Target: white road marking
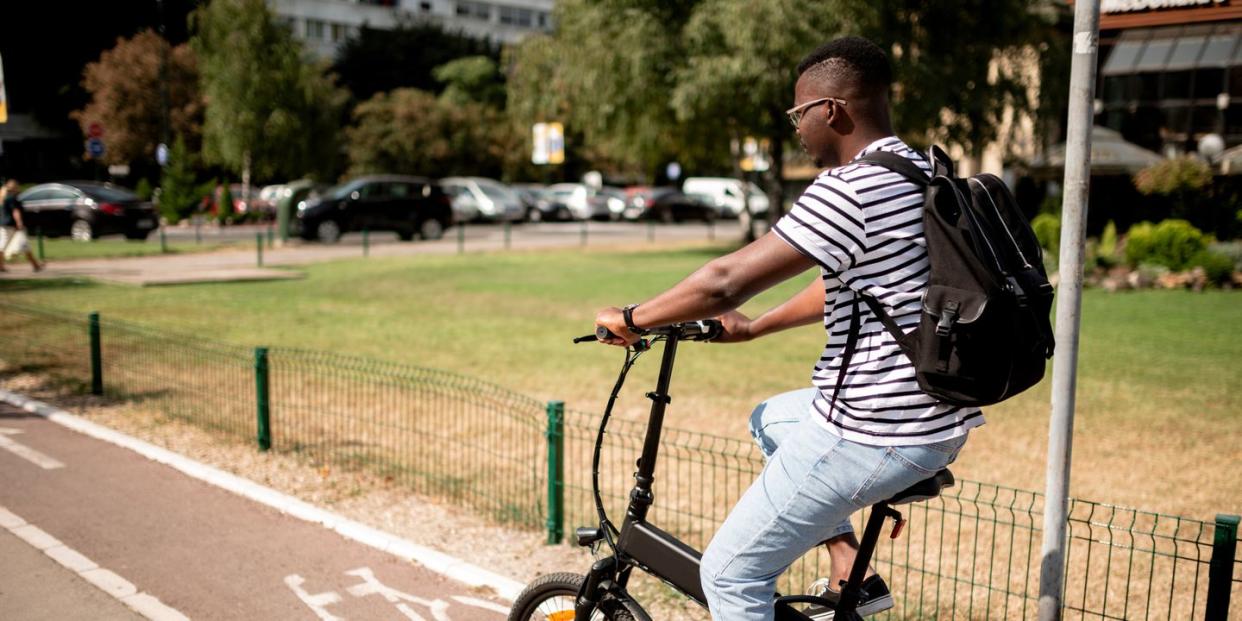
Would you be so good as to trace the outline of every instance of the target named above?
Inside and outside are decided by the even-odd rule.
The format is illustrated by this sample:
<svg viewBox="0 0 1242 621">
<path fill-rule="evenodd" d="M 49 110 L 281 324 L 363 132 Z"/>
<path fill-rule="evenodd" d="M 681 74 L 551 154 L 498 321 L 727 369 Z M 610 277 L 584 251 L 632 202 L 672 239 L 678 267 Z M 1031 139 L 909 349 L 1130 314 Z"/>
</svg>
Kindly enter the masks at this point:
<svg viewBox="0 0 1242 621">
<path fill-rule="evenodd" d="M 447 613 L 449 604 L 443 600 L 438 599 L 428 600 L 403 592 L 383 584 L 378 581 L 369 567 L 363 567 L 347 571 L 345 573 L 362 579 L 364 583 L 346 588 L 348 592 L 356 597 L 362 597 L 373 594 L 378 594 L 397 607 L 410 621 L 425 621 L 424 617 L 411 609 L 404 602 L 409 602 L 429 609 L 435 621 L 451 621 Z"/>
<path fill-rule="evenodd" d="M 64 464 L 42 453 L 17 442 L 6 436 L 22 433 L 20 429 L 0 428 L 0 448 L 4 449 L 45 469 L 56 469 L 65 467 Z"/>
<path fill-rule="evenodd" d="M 322 621 L 344 621 L 344 619 L 335 616 L 326 610 L 326 606 L 340 602 L 341 598 L 337 593 L 332 591 L 321 593 L 311 594 L 301 587 L 306 581 L 300 575 L 292 574 L 284 578 L 285 583 L 303 603 L 307 605 Z"/>
<path fill-rule="evenodd" d="M 101 568 L 89 558 L 68 547 L 38 527 L 27 523 L 21 518 L 0 505 L 0 526 L 43 552 L 48 557 L 77 574 L 84 580 L 125 604 L 134 611 L 153 621 L 189 621 L 185 615 L 161 602 L 152 595 L 138 591 L 137 587 L 114 572 Z"/>
</svg>

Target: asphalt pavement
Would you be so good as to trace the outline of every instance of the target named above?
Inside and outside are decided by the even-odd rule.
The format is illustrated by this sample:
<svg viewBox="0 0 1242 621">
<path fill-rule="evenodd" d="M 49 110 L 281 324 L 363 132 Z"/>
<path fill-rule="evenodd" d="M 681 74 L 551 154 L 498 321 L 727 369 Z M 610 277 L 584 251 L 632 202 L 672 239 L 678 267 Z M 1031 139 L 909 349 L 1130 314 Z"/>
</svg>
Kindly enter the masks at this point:
<svg viewBox="0 0 1242 621">
<path fill-rule="evenodd" d="M 425 568 L 207 484 L 133 452 L 77 432 L 5 404 L 0 404 L 0 587 L 0 620 L 68 619 L 374 619 L 451 621 L 504 619 L 508 604 L 487 590 L 468 587 Z"/>
</svg>

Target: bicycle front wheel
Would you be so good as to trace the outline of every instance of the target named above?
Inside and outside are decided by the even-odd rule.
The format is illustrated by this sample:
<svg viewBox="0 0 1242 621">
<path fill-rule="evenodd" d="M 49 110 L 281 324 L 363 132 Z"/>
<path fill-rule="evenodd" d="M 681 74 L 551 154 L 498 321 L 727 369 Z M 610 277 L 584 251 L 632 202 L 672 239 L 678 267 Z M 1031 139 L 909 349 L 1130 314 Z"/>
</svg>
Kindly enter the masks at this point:
<svg viewBox="0 0 1242 621">
<path fill-rule="evenodd" d="M 535 580 L 524 589 L 515 602 L 508 617 L 508 621 L 574 621 L 575 617 L 574 603 L 584 580 L 582 575 L 570 573 L 557 573 L 543 576 Z M 592 613 L 591 621 L 633 621 L 632 615 L 615 605 L 611 606 L 603 605 Z"/>
</svg>

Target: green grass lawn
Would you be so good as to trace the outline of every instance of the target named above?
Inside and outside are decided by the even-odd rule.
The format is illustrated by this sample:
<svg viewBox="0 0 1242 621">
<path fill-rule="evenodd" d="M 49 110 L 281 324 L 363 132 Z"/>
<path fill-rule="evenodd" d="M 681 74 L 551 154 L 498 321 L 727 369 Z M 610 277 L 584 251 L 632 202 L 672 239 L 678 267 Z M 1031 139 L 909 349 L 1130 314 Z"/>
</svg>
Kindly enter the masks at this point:
<svg viewBox="0 0 1242 621">
<path fill-rule="evenodd" d="M 158 233 L 153 233 L 150 239 L 144 241 L 115 238 L 98 239 L 88 242 L 79 242 L 64 238 L 47 238 L 43 240 L 44 257 L 50 261 L 144 256 L 161 254 L 161 247 L 158 241 Z M 179 254 L 212 251 L 237 244 L 233 242 L 222 242 L 215 241 L 201 243 L 187 242 L 167 243 L 168 254 Z M 32 237 L 29 242 L 32 250 L 37 251 L 38 241 Z"/>
<path fill-rule="evenodd" d="M 342 352 L 444 369 L 486 379 L 540 399 L 563 399 L 573 409 L 600 410 L 621 359 L 618 350 L 594 345 L 570 345 L 570 338 L 590 332 L 596 309 L 642 300 L 670 285 L 724 249 L 715 247 L 663 252 L 546 252 L 351 260 L 310 266 L 305 281 L 218 284 L 142 289 L 61 281 L 0 283 L 3 298 L 170 328 L 246 345 L 291 346 Z M 1242 499 L 1233 470 L 1242 459 L 1242 294 L 1232 292 L 1147 291 L 1111 294 L 1092 289 L 1084 295 L 1072 493 L 1088 499 L 1209 519 L 1217 512 L 1242 512 Z M 681 349 L 668 425 L 747 439 L 746 419 L 754 405 L 768 395 L 806 385 L 822 346 L 822 328 L 810 326 L 744 345 L 693 345 Z M 988 413 L 989 424 L 977 431 L 954 469 L 961 477 L 1042 491 L 1049 407 L 1049 380 Z M 641 418 L 658 362 L 651 356 L 632 373 L 621 416 Z M 803 287 L 810 273 L 754 299 L 742 310 L 759 312 Z"/>
</svg>

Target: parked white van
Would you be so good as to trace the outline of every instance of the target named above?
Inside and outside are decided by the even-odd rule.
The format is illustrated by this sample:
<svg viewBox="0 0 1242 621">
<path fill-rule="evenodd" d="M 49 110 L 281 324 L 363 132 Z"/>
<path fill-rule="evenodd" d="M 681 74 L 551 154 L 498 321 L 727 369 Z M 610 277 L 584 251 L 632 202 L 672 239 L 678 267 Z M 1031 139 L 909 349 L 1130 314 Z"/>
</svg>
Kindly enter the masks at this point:
<svg viewBox="0 0 1242 621">
<path fill-rule="evenodd" d="M 722 217 L 737 218 L 744 210 L 744 191 L 748 191 L 749 195 L 751 213 L 756 215 L 766 213 L 769 207 L 769 199 L 756 184 L 747 182 L 744 187 L 742 180 L 726 177 L 689 177 L 683 182 L 683 193 L 707 197 L 717 207 Z"/>
</svg>

